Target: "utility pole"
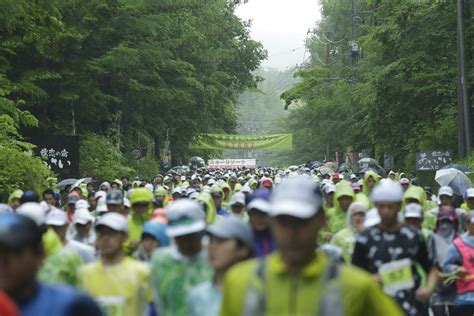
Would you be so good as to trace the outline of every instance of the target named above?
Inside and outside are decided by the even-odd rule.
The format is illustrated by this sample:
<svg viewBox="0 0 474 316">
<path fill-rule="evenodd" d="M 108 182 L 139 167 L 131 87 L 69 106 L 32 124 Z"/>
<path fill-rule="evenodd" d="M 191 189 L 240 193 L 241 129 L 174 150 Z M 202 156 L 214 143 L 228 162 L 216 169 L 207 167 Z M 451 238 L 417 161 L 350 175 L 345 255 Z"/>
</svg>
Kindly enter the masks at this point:
<svg viewBox="0 0 474 316">
<path fill-rule="evenodd" d="M 468 85 L 466 73 L 466 65 L 464 31 L 464 0 L 457 0 L 457 49 L 458 71 L 458 105 L 459 103 L 458 111 L 459 133 L 458 132 L 459 140 L 459 155 L 461 159 L 465 157 L 471 152 L 471 113 L 470 109 Z"/>
<path fill-rule="evenodd" d="M 357 5 L 356 0 L 352 0 L 352 34 L 350 44 L 350 52 L 352 60 L 352 77 L 350 83 L 354 85 L 355 77 L 355 68 L 357 64 L 359 56 L 359 49 L 357 41 L 357 27 L 358 23 L 357 10 Z M 358 158 L 357 149 L 354 149 L 353 154 L 352 152 L 353 171 L 357 173 L 359 171 Z M 354 101 L 351 96 L 351 103 L 354 108 Z"/>
</svg>

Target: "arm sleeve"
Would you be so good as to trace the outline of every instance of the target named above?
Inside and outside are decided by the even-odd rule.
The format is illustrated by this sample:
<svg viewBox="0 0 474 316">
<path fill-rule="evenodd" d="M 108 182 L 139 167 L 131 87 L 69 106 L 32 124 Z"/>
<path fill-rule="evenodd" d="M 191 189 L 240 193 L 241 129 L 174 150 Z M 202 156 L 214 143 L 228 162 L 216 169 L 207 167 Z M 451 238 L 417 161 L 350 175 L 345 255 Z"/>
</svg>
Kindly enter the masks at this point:
<svg viewBox="0 0 474 316">
<path fill-rule="evenodd" d="M 433 263 L 428 253 L 427 245 L 423 238 L 423 237 L 420 232 L 418 236 L 419 250 L 416 256 L 416 260 L 422 267 L 426 273 L 429 273 L 433 266 Z"/>
<path fill-rule="evenodd" d="M 451 244 L 448 249 L 447 255 L 442 263 L 442 267 L 443 271 L 448 272 L 453 272 L 458 266 L 462 261 L 462 259 L 454 244 Z"/>
</svg>

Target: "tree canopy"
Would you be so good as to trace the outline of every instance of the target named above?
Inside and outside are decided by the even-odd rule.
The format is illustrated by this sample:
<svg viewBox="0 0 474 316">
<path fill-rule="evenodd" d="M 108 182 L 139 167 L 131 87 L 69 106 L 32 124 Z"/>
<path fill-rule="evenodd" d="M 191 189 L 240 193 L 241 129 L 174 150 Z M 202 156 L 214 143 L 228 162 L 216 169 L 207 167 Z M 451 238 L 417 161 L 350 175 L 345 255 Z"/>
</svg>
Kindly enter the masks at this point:
<svg viewBox="0 0 474 316">
<path fill-rule="evenodd" d="M 417 151 L 439 149 L 457 151 L 457 118 L 456 1 L 368 0 L 359 0 L 357 14 L 355 18 L 359 55 L 354 65 L 350 54 L 352 33 L 352 0 L 323 0 L 322 5 L 322 19 L 315 27 L 307 42 L 307 47 L 311 54 L 310 60 L 297 74 L 303 81 L 281 95 L 290 109 L 289 128 L 295 135 L 295 151 L 292 159 L 306 160 L 324 158 L 328 147 L 331 154 L 329 159 L 334 159 L 333 152 L 342 152 L 349 147 L 359 151 L 368 148 L 382 161 L 384 153 L 392 155 L 398 168 L 414 168 L 414 155 Z M 469 18 L 470 8 L 466 8 L 466 39 L 468 64 L 473 64 L 474 30 Z M 471 66 L 469 75 L 471 91 L 474 73 Z"/>
</svg>

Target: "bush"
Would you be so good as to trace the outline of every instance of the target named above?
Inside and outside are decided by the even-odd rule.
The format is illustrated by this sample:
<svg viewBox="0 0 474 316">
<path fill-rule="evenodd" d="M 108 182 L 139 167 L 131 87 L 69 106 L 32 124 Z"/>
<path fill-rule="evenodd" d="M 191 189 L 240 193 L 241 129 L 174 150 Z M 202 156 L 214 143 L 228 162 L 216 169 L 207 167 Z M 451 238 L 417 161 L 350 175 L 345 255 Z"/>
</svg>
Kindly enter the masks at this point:
<svg viewBox="0 0 474 316">
<path fill-rule="evenodd" d="M 97 181 L 108 181 L 125 176 L 129 177 L 135 175 L 135 170 L 127 166 L 123 153 L 118 149 L 105 137 L 94 134 L 87 134 L 81 139 L 80 146 L 80 177 L 91 177 Z"/>
<path fill-rule="evenodd" d="M 0 195 L 3 200 L 16 189 L 31 190 L 40 193 L 49 186 L 47 179 L 53 176 L 52 173 L 42 160 L 38 157 L 33 157 L 28 155 L 23 151 L 17 148 L 8 146 L 4 144 L 0 144 Z"/>
</svg>

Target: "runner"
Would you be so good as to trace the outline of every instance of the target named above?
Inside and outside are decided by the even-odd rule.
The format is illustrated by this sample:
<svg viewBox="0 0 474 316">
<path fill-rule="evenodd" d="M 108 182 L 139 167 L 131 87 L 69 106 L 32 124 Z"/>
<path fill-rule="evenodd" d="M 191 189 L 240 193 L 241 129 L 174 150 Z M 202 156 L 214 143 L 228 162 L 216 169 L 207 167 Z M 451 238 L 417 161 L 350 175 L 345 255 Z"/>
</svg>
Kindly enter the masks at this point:
<svg viewBox="0 0 474 316">
<path fill-rule="evenodd" d="M 401 315 L 401 312 L 393 301 L 380 290 L 367 273 L 349 266 L 342 266 L 332 262 L 324 255 L 314 251 L 314 238 L 325 223 L 325 215 L 323 211 L 323 199 L 317 185 L 309 179 L 299 177 L 283 181 L 272 196 L 272 228 L 279 251 L 263 259 L 247 261 L 236 265 L 227 274 L 224 285 L 224 296 L 221 316 L 248 315 L 361 315 L 367 316 L 384 315 Z"/>
<path fill-rule="evenodd" d="M 459 307 L 459 309 L 455 315 L 464 316 L 472 316 L 474 313 L 474 266 L 472 258 L 474 257 L 474 211 L 470 211 L 466 225 L 467 227 L 467 231 L 451 243 L 449 247 L 448 253 L 443 263 L 443 270 L 450 273 L 454 273 L 456 277 L 456 285 L 458 296 L 457 302 Z"/>
<path fill-rule="evenodd" d="M 36 278 L 36 274 L 42 263 L 45 254 L 42 241 L 43 230 L 37 226 L 33 220 L 24 216 L 12 213 L 1 213 L 0 218 L 0 290 L 4 291 L 16 302 L 22 316 L 76 316 L 83 315 L 98 316 L 102 314 L 96 303 L 89 297 L 68 286 L 48 285 L 38 282 Z"/>
<path fill-rule="evenodd" d="M 356 243 L 352 260 L 353 264 L 371 273 L 376 281 L 382 285 L 386 293 L 394 297 L 407 315 L 412 316 L 428 315 L 427 304 L 437 284 L 437 271 L 429 257 L 426 244 L 421 233 L 411 226 L 399 224 L 398 214 L 401 207 L 403 196 L 403 190 L 399 184 L 389 180 L 385 180 L 373 190 L 371 198 L 379 213 L 382 223 L 369 228 L 358 237 Z M 421 288 L 421 278 L 417 272 L 415 264 L 419 264 L 428 276 L 426 286 Z"/>
<path fill-rule="evenodd" d="M 197 284 L 210 280 L 212 275 L 212 271 L 207 259 L 207 253 L 202 244 L 202 233 L 206 227 L 205 216 L 198 204 L 188 199 L 181 199 L 169 205 L 166 212 L 169 220 L 167 231 L 168 236 L 174 239 L 176 246 L 162 248 L 157 250 L 153 255 L 151 265 L 153 286 L 157 311 L 160 316 L 184 316 L 188 315 L 188 311 L 186 303 L 186 299 L 190 289 Z"/>
<path fill-rule="evenodd" d="M 237 216 L 231 216 L 221 220 L 207 228 L 207 232 L 210 236 L 209 251 L 209 261 L 214 271 L 214 277 L 212 281 L 207 281 L 196 286 L 191 290 L 188 298 L 189 316 L 215 316 L 219 315 L 222 299 L 222 290 L 225 274 L 230 267 L 238 262 L 251 258 L 253 254 L 253 235 L 250 226 Z"/>
<path fill-rule="evenodd" d="M 144 264 L 126 256 L 123 246 L 127 239 L 128 229 L 127 221 L 122 215 L 112 212 L 104 215 L 97 223 L 95 228 L 97 233 L 97 245 L 100 255 L 100 260 L 94 263 L 85 266 L 79 270 L 79 286 L 95 298 L 99 303 L 102 309 L 106 315 L 143 315 L 147 308 L 153 310 L 152 304 L 153 298 L 151 290 L 151 281 L 149 268 Z"/>
</svg>

